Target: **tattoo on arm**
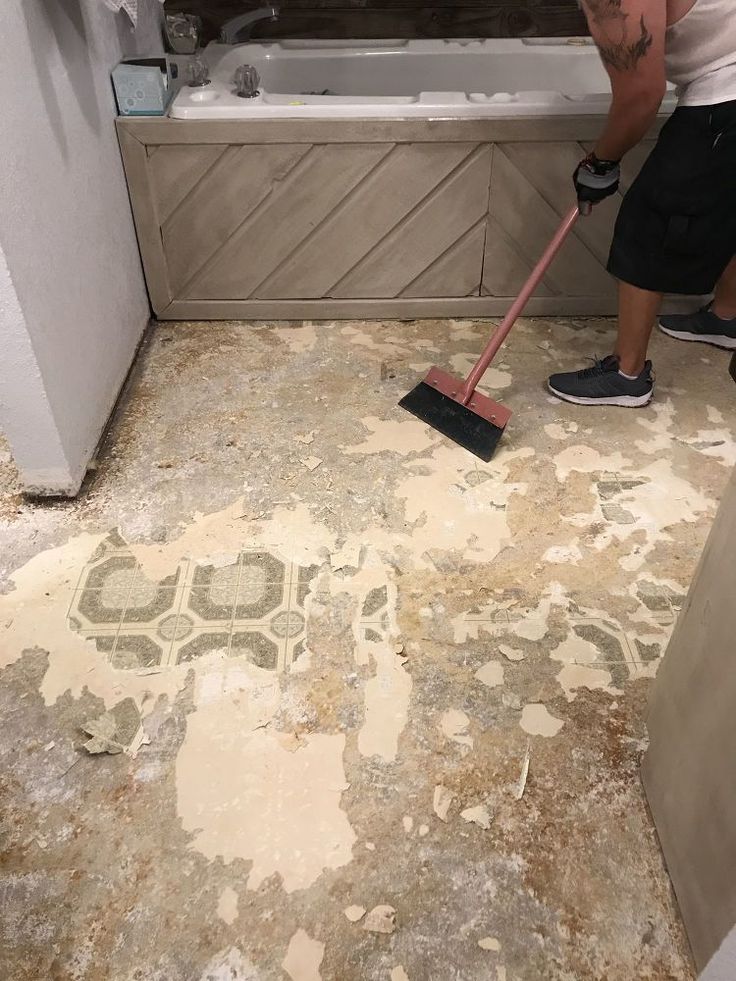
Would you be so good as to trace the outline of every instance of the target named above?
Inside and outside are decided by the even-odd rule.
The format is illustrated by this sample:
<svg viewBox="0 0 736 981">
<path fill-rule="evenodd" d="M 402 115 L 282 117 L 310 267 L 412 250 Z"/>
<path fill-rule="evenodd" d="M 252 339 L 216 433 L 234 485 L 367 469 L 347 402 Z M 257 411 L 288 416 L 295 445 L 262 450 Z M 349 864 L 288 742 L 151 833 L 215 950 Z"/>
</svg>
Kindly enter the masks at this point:
<svg viewBox="0 0 736 981">
<path fill-rule="evenodd" d="M 591 19 L 599 27 L 598 47 L 604 63 L 617 71 L 626 71 L 635 69 L 641 59 L 645 57 L 653 42 L 652 34 L 647 28 L 644 16 L 640 18 L 637 35 L 628 22 L 629 14 L 622 11 L 621 6 L 622 0 L 584 0 Z"/>
</svg>

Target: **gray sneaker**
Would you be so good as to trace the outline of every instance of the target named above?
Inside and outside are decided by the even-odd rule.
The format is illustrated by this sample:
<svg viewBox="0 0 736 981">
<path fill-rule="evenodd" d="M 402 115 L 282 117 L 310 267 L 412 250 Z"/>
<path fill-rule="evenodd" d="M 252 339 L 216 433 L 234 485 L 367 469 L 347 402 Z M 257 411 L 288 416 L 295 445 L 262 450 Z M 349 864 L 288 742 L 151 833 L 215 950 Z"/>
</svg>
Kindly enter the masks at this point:
<svg viewBox="0 0 736 981">
<path fill-rule="evenodd" d="M 728 319 L 723 319 L 713 313 L 710 304 L 691 314 L 662 316 L 659 322 L 660 329 L 666 334 L 681 340 L 690 341 L 698 341 L 731 350 L 736 349 L 736 318 Z"/>
<path fill-rule="evenodd" d="M 654 386 L 651 361 L 647 361 L 643 370 L 637 378 L 631 380 L 620 373 L 618 356 L 610 355 L 602 360 L 594 360 L 593 365 L 580 371 L 555 374 L 549 378 L 548 386 L 550 391 L 559 398 L 569 402 L 585 405 L 607 405 L 633 407 L 646 405 L 652 397 Z"/>
</svg>

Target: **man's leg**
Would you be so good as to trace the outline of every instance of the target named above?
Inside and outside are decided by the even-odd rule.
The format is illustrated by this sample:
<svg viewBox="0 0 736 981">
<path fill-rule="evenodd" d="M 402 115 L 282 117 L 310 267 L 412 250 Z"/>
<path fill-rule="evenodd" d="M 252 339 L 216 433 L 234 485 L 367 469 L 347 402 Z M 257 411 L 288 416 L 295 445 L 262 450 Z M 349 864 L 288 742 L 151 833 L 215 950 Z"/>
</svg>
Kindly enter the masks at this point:
<svg viewBox="0 0 736 981">
<path fill-rule="evenodd" d="M 736 350 L 736 257 L 734 257 L 723 272 L 716 287 L 714 299 L 711 305 L 689 314 L 678 314 L 661 317 L 658 324 L 665 334 L 681 340 L 702 342 L 730 350 Z"/>
<path fill-rule="evenodd" d="M 572 403 L 627 406 L 641 406 L 648 403 L 653 394 L 653 377 L 650 363 L 645 359 L 651 334 L 662 300 L 662 294 L 645 290 L 620 281 L 619 297 L 618 335 L 614 353 L 582 370 L 555 374 L 549 378 L 548 387 L 557 397 Z"/>
<path fill-rule="evenodd" d="M 663 294 L 644 290 L 624 282 L 619 283 L 618 337 L 614 352 L 619 357 L 619 370 L 626 375 L 637 378 L 644 369 L 649 341 L 661 304 Z"/>
<path fill-rule="evenodd" d="M 721 318 L 726 320 L 736 318 L 736 255 L 729 264 L 718 282 L 712 308 L 713 312 Z"/>
<path fill-rule="evenodd" d="M 662 294 L 642 289 L 619 280 L 618 335 L 614 353 L 582 370 L 555 374 L 549 378 L 548 385 L 553 394 L 564 400 L 580 404 L 618 405 L 635 407 L 647 404 L 652 397 L 654 382 L 650 363 L 646 358 L 649 341 L 662 300 Z"/>
</svg>

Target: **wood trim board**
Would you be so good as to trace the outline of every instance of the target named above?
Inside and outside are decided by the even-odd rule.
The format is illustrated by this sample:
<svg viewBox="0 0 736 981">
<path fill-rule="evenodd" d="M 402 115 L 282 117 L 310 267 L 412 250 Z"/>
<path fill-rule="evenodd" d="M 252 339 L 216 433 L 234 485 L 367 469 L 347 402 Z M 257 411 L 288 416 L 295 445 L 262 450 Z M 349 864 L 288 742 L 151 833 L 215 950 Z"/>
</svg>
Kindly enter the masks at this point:
<svg viewBox="0 0 736 981">
<path fill-rule="evenodd" d="M 597 115 L 538 119 L 178 121 L 167 119 L 119 119 L 117 125 L 145 273 L 154 312 L 162 319 L 408 319 L 443 316 L 498 316 L 504 313 L 570 201 L 572 169 L 601 125 Z M 613 198 L 577 226 L 568 247 L 555 261 L 528 308 L 530 315 L 603 315 L 615 312 L 615 287 L 604 267 L 617 206 Z M 626 172 L 624 185 L 633 179 L 644 157 L 643 152 Z"/>
</svg>

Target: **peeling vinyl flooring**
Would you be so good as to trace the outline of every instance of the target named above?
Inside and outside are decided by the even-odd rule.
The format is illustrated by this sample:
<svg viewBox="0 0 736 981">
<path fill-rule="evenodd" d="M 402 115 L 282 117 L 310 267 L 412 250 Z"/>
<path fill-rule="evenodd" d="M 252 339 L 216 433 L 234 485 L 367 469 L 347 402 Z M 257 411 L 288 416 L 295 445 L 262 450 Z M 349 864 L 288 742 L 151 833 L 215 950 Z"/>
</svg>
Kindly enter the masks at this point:
<svg viewBox="0 0 736 981">
<path fill-rule="evenodd" d="M 18 496 L 8 455 L 0 452 L 0 823 L 0 977 L 5 981 L 641 981 L 692 979 L 688 949 L 638 778 L 647 695 L 736 455 L 732 384 L 724 353 L 656 337 L 657 401 L 640 411 L 561 405 L 542 386 L 547 374 L 611 349 L 611 321 L 525 320 L 518 326 L 487 384 L 515 413 L 497 458 L 485 465 L 400 411 L 395 404 L 433 362 L 464 372 L 485 338 L 488 322 L 287 324 L 162 324 L 152 331 L 105 449 L 77 502 L 32 503 Z M 83 726 L 124 699 L 134 699 L 144 720 L 137 753 L 89 755 Z"/>
</svg>

